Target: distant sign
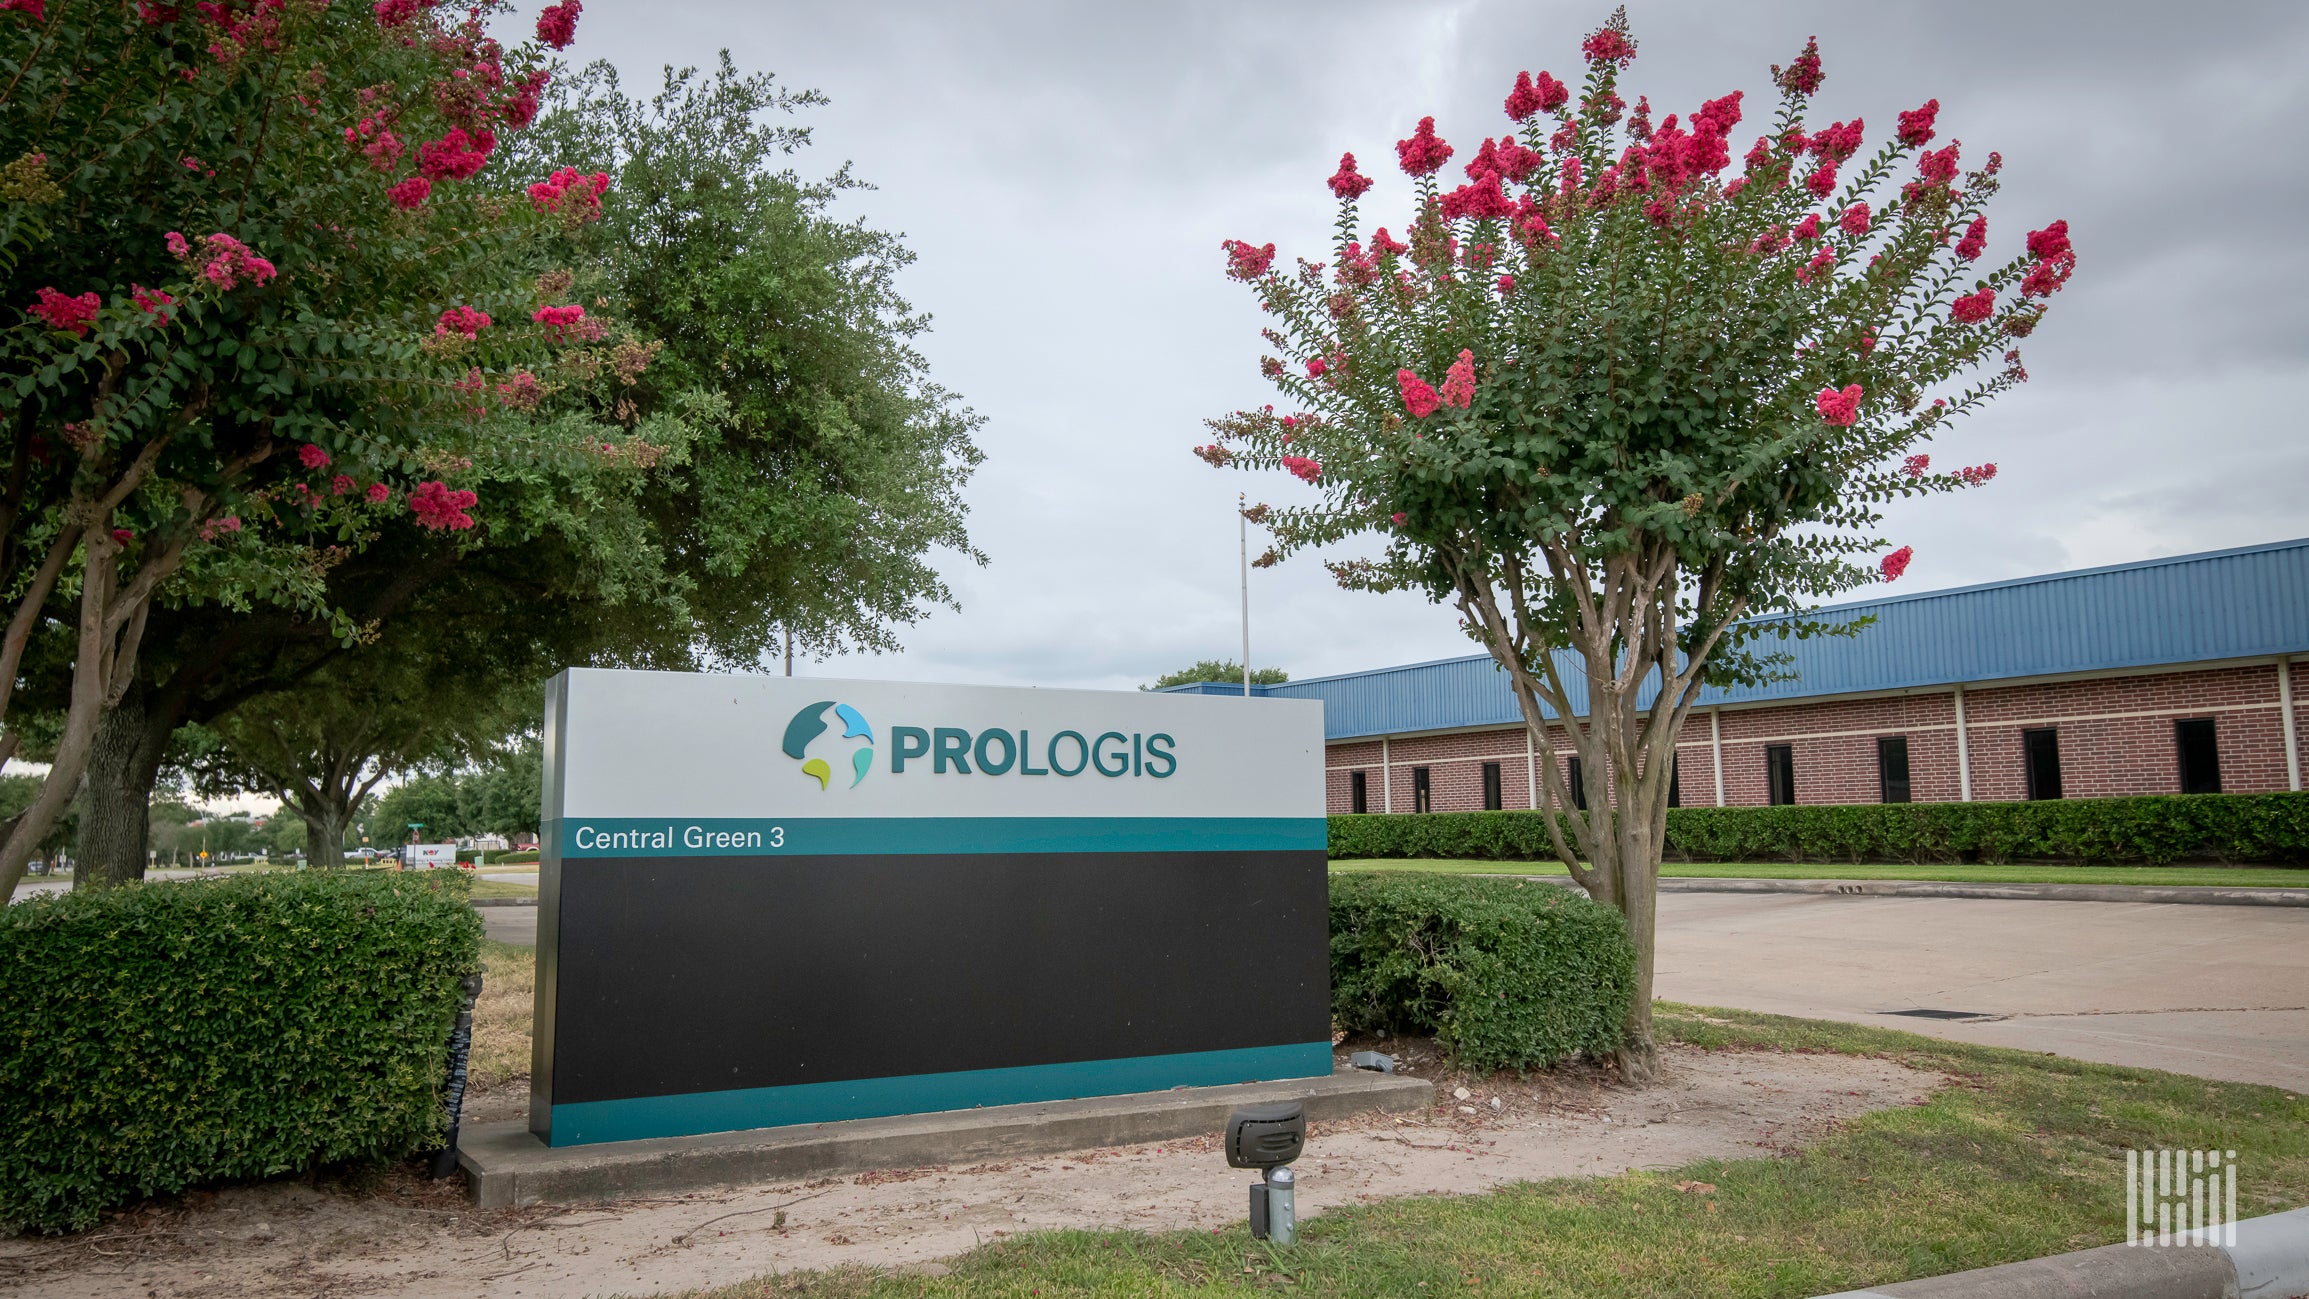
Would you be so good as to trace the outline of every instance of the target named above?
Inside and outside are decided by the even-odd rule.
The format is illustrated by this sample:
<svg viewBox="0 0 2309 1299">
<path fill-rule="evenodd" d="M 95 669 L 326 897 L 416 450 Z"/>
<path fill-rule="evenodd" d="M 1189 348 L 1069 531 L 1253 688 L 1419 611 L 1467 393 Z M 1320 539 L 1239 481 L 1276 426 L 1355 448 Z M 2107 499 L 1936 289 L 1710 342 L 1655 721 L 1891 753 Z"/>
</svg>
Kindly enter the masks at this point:
<svg viewBox="0 0 2309 1299">
<path fill-rule="evenodd" d="M 404 861 L 406 869 L 417 869 L 456 868 L 455 845 L 451 843 L 439 844 L 412 844 L 404 847 Z"/>
</svg>

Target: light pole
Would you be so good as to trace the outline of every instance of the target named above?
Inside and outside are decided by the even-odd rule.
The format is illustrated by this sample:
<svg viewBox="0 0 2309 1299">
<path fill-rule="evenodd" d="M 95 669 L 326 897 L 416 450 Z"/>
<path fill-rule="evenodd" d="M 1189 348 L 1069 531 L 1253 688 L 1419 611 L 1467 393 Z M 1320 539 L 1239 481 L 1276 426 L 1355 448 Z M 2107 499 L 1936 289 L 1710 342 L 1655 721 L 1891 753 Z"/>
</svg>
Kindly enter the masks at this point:
<svg viewBox="0 0 2309 1299">
<path fill-rule="evenodd" d="M 1251 694 L 1251 667 L 1248 594 L 1247 516 L 1247 494 L 1238 493 L 1238 522 L 1241 587 L 1242 679 L 1243 695 L 1247 700 Z"/>
</svg>

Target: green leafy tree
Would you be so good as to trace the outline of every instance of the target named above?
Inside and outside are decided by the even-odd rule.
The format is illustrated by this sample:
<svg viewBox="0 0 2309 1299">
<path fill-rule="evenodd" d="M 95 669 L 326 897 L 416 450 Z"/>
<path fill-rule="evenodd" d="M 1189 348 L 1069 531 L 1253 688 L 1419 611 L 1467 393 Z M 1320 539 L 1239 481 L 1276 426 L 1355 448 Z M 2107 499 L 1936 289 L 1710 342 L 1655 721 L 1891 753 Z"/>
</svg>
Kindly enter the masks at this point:
<svg viewBox="0 0 2309 1299">
<path fill-rule="evenodd" d="M 933 381 L 914 342 L 930 324 L 896 292 L 895 277 L 914 258 L 897 236 L 834 216 L 833 203 L 862 184 L 843 171 L 824 181 L 803 181 L 787 164 L 809 135 L 784 119 L 823 98 L 782 89 L 768 76 L 740 76 L 725 54 L 711 77 L 668 69 L 662 89 L 646 102 L 625 96 L 613 67 L 601 62 L 554 88 L 553 106 L 521 143 L 519 156 L 534 175 L 567 156 L 599 160 L 614 176 L 579 277 L 587 292 L 603 294 L 664 349 L 630 389 L 641 405 L 691 393 L 695 435 L 680 455 L 667 457 L 647 501 L 649 534 L 683 582 L 703 655 L 743 667 L 798 643 L 806 652 L 895 648 L 895 629 L 954 599 L 932 562 L 941 551 L 984 562 L 968 539 L 960 490 L 982 457 L 970 438 L 981 419 Z"/>
<path fill-rule="evenodd" d="M 1956 143 L 1932 150 L 1938 101 L 1901 113 L 1890 137 L 1865 155 L 1863 122 L 1812 124 L 1805 111 L 1822 78 L 1816 45 L 1774 75 L 1780 102 L 1737 177 L 1724 180 L 1742 110 L 1737 92 L 1654 123 L 1648 99 L 1628 106 L 1620 81 L 1636 50 L 1621 13 L 1588 38 L 1580 86 L 1523 75 L 1506 102 L 1515 131 L 1464 156 L 1464 186 L 1437 179 L 1456 152 L 1425 119 L 1396 152 L 1418 195 L 1402 237 L 1361 232 L 1356 203 L 1370 183 L 1347 157 L 1328 184 L 1341 205 L 1329 264 L 1275 270 L 1273 247 L 1228 242 L 1228 273 L 1253 287 L 1272 318 L 1264 367 L 1287 403 L 1218 420 L 1206 460 L 1289 472 L 1320 492 L 1319 502 L 1272 510 L 1274 558 L 1363 535 L 1377 537 L 1380 555 L 1333 565 L 1350 589 L 1419 589 L 1449 606 L 1502 667 L 1538 752 L 1553 847 L 1577 882 L 1627 919 L 1641 978 L 1618 1063 L 1639 1081 L 1655 1068 L 1650 1016 L 1657 880 L 1675 741 L 1703 684 L 1770 670 L 1748 643 L 1760 614 L 1791 635 L 1836 630 L 1802 614 L 1816 600 L 1904 570 L 1907 546 L 1869 564 L 1883 502 L 1985 483 L 1994 465 L 1936 473 L 1917 445 L 2026 378 L 2012 341 L 2030 333 L 2076 262 L 2064 221 L 2028 234 L 2025 250 L 1999 266 L 1981 263 L 2001 159 L 1960 172 Z M 1588 808 L 1572 809 L 1561 756 L 1578 756 L 1587 772 Z"/>
<path fill-rule="evenodd" d="M 1242 683 L 1244 675 L 1242 664 L 1231 660 L 1202 660 L 1189 667 L 1161 675 L 1150 686 L 1141 688 L 1158 690 L 1174 686 L 1201 682 Z M 1272 685 L 1285 683 L 1289 679 L 1287 671 L 1274 667 L 1254 668 L 1249 675 L 1253 685 Z"/>
<path fill-rule="evenodd" d="M 373 848 L 388 849 L 411 842 L 411 824 L 421 825 L 418 841 L 432 843 L 445 842 L 471 833 L 462 811 L 456 779 L 449 774 L 426 774 L 414 776 L 392 787 L 377 799 L 364 827 Z"/>
<path fill-rule="evenodd" d="M 23 313 L 0 333 L 8 405 L 0 498 L 0 587 L 10 594 L 0 646 L 0 757 L 18 741 L 6 708 L 37 632 L 62 641 L 63 721 L 46 784 L 0 845 L 0 890 L 11 884 L 79 786 L 102 714 L 130 687 L 151 609 L 166 588 L 190 588 L 227 605 L 263 601 L 324 611 L 326 571 L 385 527 L 467 530 L 484 477 L 614 459 L 619 446 L 534 416 L 603 375 L 608 351 L 643 349 L 557 297 L 540 305 L 534 262 L 598 207 L 599 184 L 569 171 L 540 182 L 526 200 L 472 182 L 499 142 L 531 121 L 545 81 L 540 43 L 507 52 L 483 27 L 501 3 L 450 11 L 399 0 L 378 6 L 54 4 L 0 14 L 0 199 L 0 298 Z M 330 613 L 341 637 L 359 634 L 349 617 Z M 566 44 L 566 21 L 539 35 Z"/>
</svg>

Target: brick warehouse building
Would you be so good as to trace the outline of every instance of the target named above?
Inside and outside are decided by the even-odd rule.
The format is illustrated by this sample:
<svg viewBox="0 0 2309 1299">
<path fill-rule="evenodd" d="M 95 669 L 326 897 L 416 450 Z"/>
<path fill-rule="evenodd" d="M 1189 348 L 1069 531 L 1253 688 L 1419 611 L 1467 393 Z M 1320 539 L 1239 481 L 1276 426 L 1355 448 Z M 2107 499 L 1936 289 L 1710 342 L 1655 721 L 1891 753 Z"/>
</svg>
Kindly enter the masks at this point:
<svg viewBox="0 0 2309 1299">
<path fill-rule="evenodd" d="M 2302 789 L 2300 735 L 2309 709 L 2309 539 L 1834 605 L 1818 614 L 1875 617 L 1858 635 L 1764 643 L 1791 655 L 1783 681 L 1706 692 L 1688 719 L 1678 747 L 1675 801 L 1688 806 L 1988 800 Z M 1254 694 L 1325 701 L 1329 811 L 1411 812 L 1535 807 L 1534 761 L 1504 674 L 1480 655 L 1259 687 Z M 1224 695 L 1241 687 L 1206 683 L 1181 689 Z M 1587 783 L 1574 768 L 1565 774 L 1583 802 Z M 1566 677 L 1579 675 L 1575 659 L 1563 656 Z"/>
</svg>

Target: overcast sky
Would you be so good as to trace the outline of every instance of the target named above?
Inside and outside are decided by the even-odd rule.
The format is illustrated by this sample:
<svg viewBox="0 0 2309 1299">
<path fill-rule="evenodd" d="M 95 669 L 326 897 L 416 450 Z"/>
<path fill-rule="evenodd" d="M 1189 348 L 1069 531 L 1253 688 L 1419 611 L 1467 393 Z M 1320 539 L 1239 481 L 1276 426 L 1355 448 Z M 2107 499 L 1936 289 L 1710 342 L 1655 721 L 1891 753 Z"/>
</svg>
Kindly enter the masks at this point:
<svg viewBox="0 0 2309 1299">
<path fill-rule="evenodd" d="M 1257 372 L 1261 318 L 1247 289 L 1223 277 L 1220 241 L 1236 237 L 1325 260 L 1333 204 L 1323 182 L 1349 149 L 1382 181 L 1361 206 L 1366 224 L 1402 225 L 1409 192 L 1391 149 L 1427 113 L 1453 142 L 1506 131 L 1501 103 L 1518 69 L 1578 73 L 1578 44 L 1610 5 L 1581 3 L 777 3 L 749 0 L 589 0 L 571 57 L 613 59 L 635 93 L 648 93 L 665 63 L 707 65 L 726 46 L 740 67 L 826 93 L 801 170 L 822 175 L 846 160 L 878 188 L 848 210 L 905 235 L 919 257 L 903 287 L 936 321 L 925 347 L 937 378 L 983 414 L 985 463 L 967 493 L 984 568 L 950 557 L 943 567 L 962 604 L 906 631 L 904 653 L 799 665 L 809 675 L 1128 688 L 1190 661 L 1239 653 L 1235 493 L 1282 502 L 1312 491 L 1285 477 L 1215 471 L 1190 456 L 1205 417 L 1272 398 Z M 1738 88 L 1749 92 L 1740 153 L 1773 97 L 1766 70 L 1818 34 L 1827 73 L 1818 120 L 1866 116 L 1873 147 L 1900 111 L 1937 96 L 1942 138 L 1961 138 L 1968 164 L 1996 148 L 2007 158 L 1990 261 L 2008 257 L 2025 229 L 2068 218 L 2081 266 L 2025 353 L 2032 382 L 1930 449 L 1941 464 L 1999 463 L 1989 488 L 1894 508 L 1886 532 L 1917 552 L 1901 592 L 2308 535 L 2309 255 L 2301 236 L 2309 206 L 2309 4 L 2083 3 L 1640 2 L 1628 7 L 1641 52 L 1625 85 L 1666 114 Z M 1449 613 L 1414 597 L 1341 592 L 1311 555 L 1251 576 L 1253 660 L 1305 677 L 1474 652 Z"/>
</svg>

